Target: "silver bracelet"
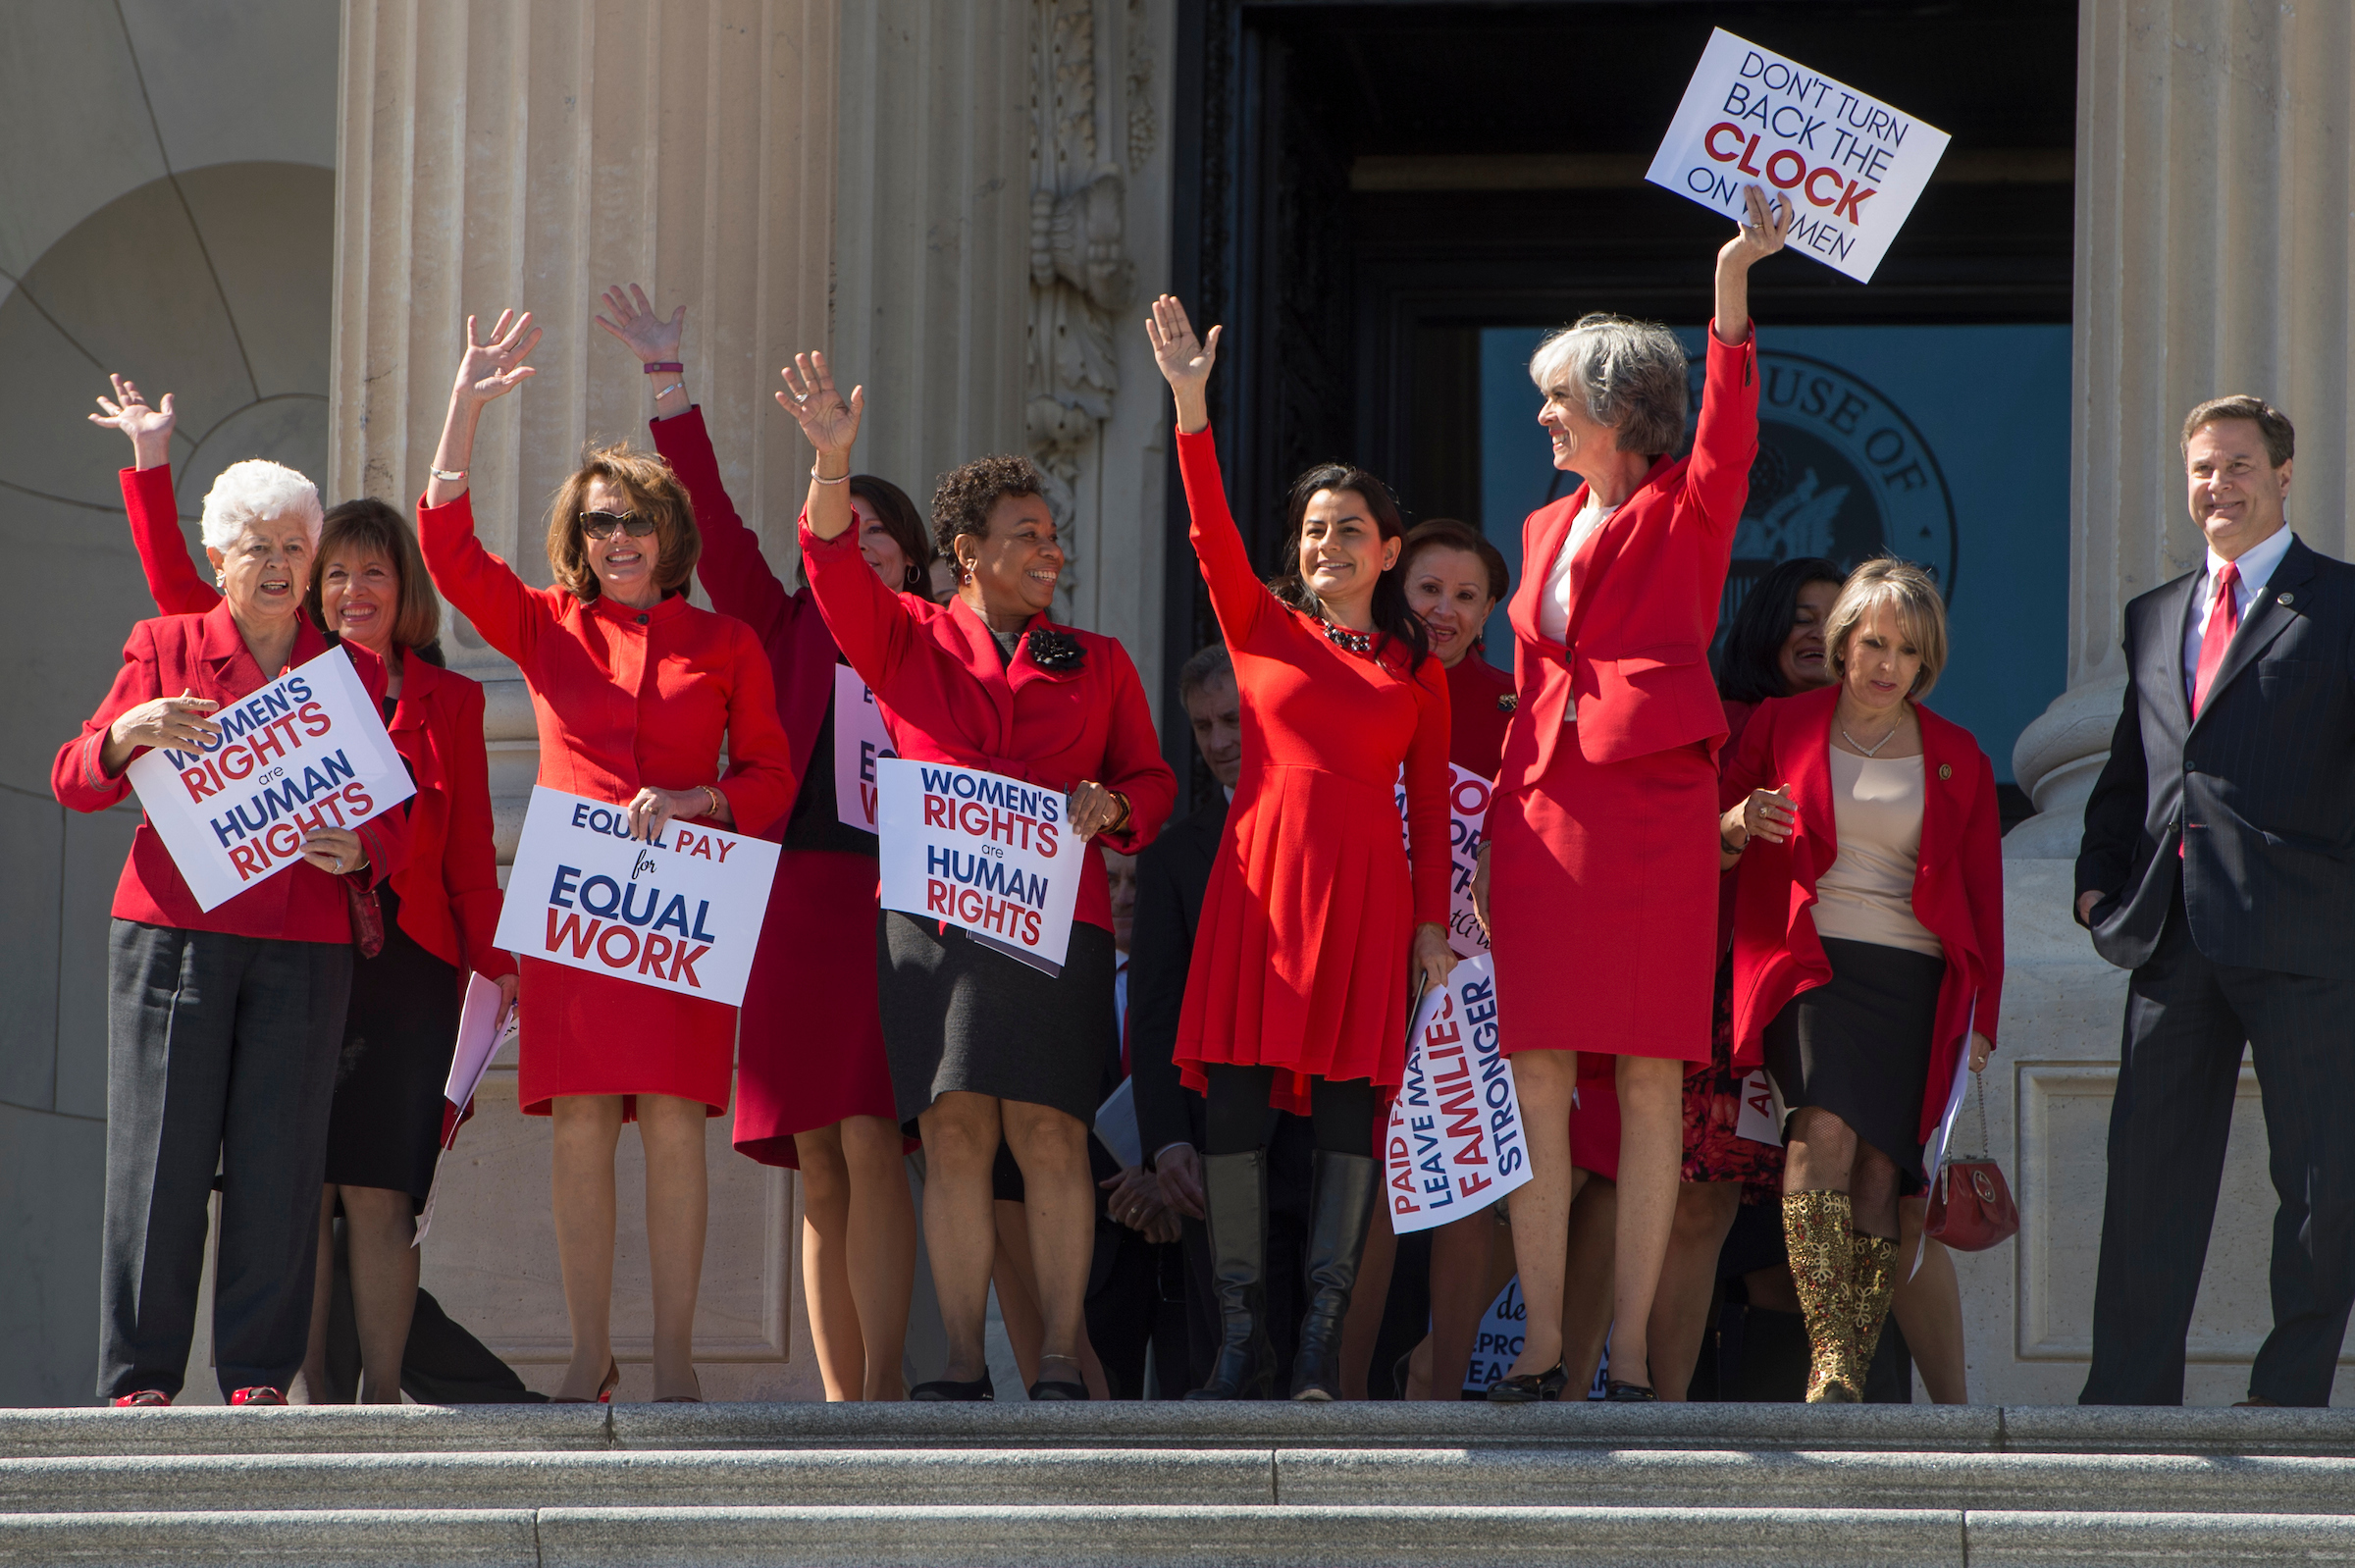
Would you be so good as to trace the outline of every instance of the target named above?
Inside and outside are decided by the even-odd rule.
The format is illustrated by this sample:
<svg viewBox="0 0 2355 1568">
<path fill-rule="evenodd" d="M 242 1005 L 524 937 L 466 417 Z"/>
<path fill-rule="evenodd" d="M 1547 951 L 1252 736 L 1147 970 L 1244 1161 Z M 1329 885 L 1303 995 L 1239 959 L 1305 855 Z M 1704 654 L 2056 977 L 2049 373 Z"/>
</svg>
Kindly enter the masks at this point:
<svg viewBox="0 0 2355 1568">
<path fill-rule="evenodd" d="M 445 471 L 429 465 L 429 473 L 432 478 L 446 483 L 460 483 L 466 481 L 468 470 Z"/>
<path fill-rule="evenodd" d="M 818 474 L 817 466 L 813 463 L 810 476 L 817 483 L 823 485 L 839 485 L 847 483 L 851 476 L 847 473 L 841 477 L 829 478 Z"/>
<path fill-rule="evenodd" d="M 671 392 L 684 390 L 683 378 L 669 386 L 655 390 L 654 395 L 657 400 Z"/>
</svg>

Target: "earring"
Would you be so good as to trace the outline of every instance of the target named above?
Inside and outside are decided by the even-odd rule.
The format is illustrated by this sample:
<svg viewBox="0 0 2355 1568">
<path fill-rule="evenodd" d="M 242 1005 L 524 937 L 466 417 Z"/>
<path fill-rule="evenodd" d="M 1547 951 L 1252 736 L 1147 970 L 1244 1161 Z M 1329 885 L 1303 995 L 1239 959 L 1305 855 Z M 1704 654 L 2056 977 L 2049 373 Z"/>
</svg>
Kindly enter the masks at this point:
<svg viewBox="0 0 2355 1568">
<path fill-rule="evenodd" d="M 217 571 L 215 575 L 215 585 L 217 591 L 225 593 L 226 587 L 225 571 Z"/>
</svg>

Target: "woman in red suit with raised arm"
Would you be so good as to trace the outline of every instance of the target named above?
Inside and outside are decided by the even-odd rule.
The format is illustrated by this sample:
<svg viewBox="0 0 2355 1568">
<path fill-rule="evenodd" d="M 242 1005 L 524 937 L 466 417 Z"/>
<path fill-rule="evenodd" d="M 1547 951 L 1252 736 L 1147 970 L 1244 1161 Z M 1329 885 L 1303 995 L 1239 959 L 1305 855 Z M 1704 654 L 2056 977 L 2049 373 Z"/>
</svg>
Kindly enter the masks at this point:
<svg viewBox="0 0 2355 1568">
<path fill-rule="evenodd" d="M 812 1336 L 828 1400 L 896 1399 L 904 1395 L 903 1357 L 916 1256 L 916 1222 L 903 1159 L 908 1149 L 895 1110 L 875 987 L 876 835 L 842 820 L 836 798 L 836 673 L 843 661 L 808 586 L 788 592 L 726 492 L 701 411 L 689 398 L 680 355 L 685 306 L 664 321 L 636 285 L 607 290 L 598 324 L 639 356 L 655 395 L 652 439 L 690 493 L 705 546 L 697 573 L 714 607 L 751 625 L 767 651 L 801 786 L 783 835 L 782 857 L 742 1008 L 734 1134 L 736 1150 L 758 1161 L 801 1171 L 804 1202 L 803 1274 Z M 925 592 L 933 553 L 909 497 L 883 480 L 854 474 L 848 486 L 862 554 L 894 592 Z"/>
<path fill-rule="evenodd" d="M 1445 675 L 1407 601 L 1400 564 L 1404 532 L 1388 492 L 1373 475 L 1337 464 L 1311 469 L 1292 486 L 1289 570 L 1274 591 L 1259 581 L 1225 498 L 1204 394 L 1221 330 L 1198 341 L 1179 302 L 1162 295 L 1147 326 L 1157 361 L 1177 399 L 1178 452 L 1195 548 L 1236 674 L 1244 724 L 1243 769 L 1206 894 L 1175 1052 L 1186 1083 L 1206 1093 L 1205 1196 L 1224 1338 L 1209 1382 L 1189 1398 L 1265 1397 L 1276 1362 L 1264 1322 L 1267 1109 L 1313 1116 L 1316 1139 L 1307 1266 L 1312 1294 L 1294 1354 L 1291 1398 L 1328 1401 L 1339 1394 L 1341 1334 L 1380 1183 L 1370 1142 L 1379 1094 L 1402 1078 L 1410 978 L 1442 985 L 1455 961 L 1447 945 L 1449 712 Z M 1412 864 L 1399 843 L 1395 787 L 1405 766 Z"/>
<path fill-rule="evenodd" d="M 529 317 L 503 313 L 488 343 L 476 342 L 473 320 L 418 522 L 433 579 L 488 642 L 520 665 L 532 693 L 540 739 L 539 783 L 625 807 L 633 836 L 655 840 L 674 815 L 765 836 L 784 819 L 795 791 L 791 742 L 780 724 L 767 657 L 743 622 L 691 606 L 683 593 L 701 548 L 691 501 L 661 459 L 621 447 L 598 448 L 558 492 L 550 517 L 547 551 L 558 585 L 532 590 L 475 538 L 466 475 L 481 408 L 533 374 L 523 360 L 540 337 Z M 554 1117 L 553 1205 L 573 1349 L 557 1399 L 604 1397 L 619 1379 L 608 1331 L 615 1219 L 612 1160 L 622 1123 L 637 1120 L 647 1162 L 647 1228 L 654 1281 L 654 1382 L 657 1400 L 698 1400 L 691 1335 L 708 1207 L 703 1122 L 728 1105 L 737 1020 L 734 1007 L 526 957 L 523 962 L 518 1099 L 524 1112 Z"/>
<path fill-rule="evenodd" d="M 1756 443 L 1757 373 L 1748 306 L 1749 268 L 1783 245 L 1792 213 L 1751 186 L 1749 222 L 1719 251 L 1701 413 L 1690 457 L 1672 455 L 1683 439 L 1688 374 L 1683 348 L 1665 327 L 1593 315 L 1545 341 L 1532 364 L 1557 467 L 1584 478 L 1575 494 L 1531 515 L 1524 527 L 1524 580 L 1511 604 L 1520 701 L 1508 735 L 1481 857 L 1480 895 L 1492 937 L 1502 1048 L 1512 1059 L 1529 1134 L 1532 1176 L 1509 1205 L 1529 1320 L 1524 1351 L 1490 1397 L 1506 1403 L 1556 1397 L 1563 1386 L 1558 1323 L 1571 1174 L 1568 1123 L 1579 1051 L 1614 1055 L 1621 1122 L 1613 1324 L 1611 1398 L 1650 1400 L 1647 1325 L 1674 1216 L 1681 1160 L 1683 1065 L 1709 1059 L 1717 875 L 1705 842 L 1717 791 L 1713 753 L 1727 730 L 1706 661 Z"/>
<path fill-rule="evenodd" d="M 885 585 L 862 558 L 848 493 L 849 459 L 864 411 L 863 388 L 842 399 L 819 353 L 798 357 L 779 398 L 816 448 L 800 545 L 816 600 L 838 645 L 881 704 L 900 757 L 975 767 L 1068 794 L 1070 833 L 1131 854 L 1153 839 L 1175 799 L 1175 775 L 1162 757 L 1140 681 L 1117 640 L 1057 625 L 1048 618 L 1065 558 L 1038 473 L 1021 457 L 982 457 L 945 475 L 932 498 L 936 544 L 956 563 L 960 589 L 945 607 Z M 992 1399 L 982 1338 L 995 1244 L 992 1169 L 1002 1140 L 1020 1165 L 1044 1331 L 1034 1399 L 1086 1399 L 1078 1353 L 1096 1212 L 1086 1140 L 1118 1044 L 1113 1002 L 1115 955 L 1108 880 L 1101 856 L 1085 854 L 1063 969 L 1051 976 L 947 924 L 886 910 L 879 920 L 881 1013 L 899 1119 L 919 1128 L 925 1151 L 924 1236 L 950 1349 L 944 1375 L 911 1391 L 917 1400 Z"/>
<path fill-rule="evenodd" d="M 377 893 L 386 909 L 384 948 L 355 962 L 340 1072 L 330 1117 L 315 1292 L 303 1385 L 311 1403 L 324 1396 L 336 1209 L 343 1212 L 354 1319 L 362 1356 L 361 1402 L 396 1403 L 420 1269 L 414 1220 L 430 1193 L 440 1145 L 444 1098 L 468 970 L 497 982 L 509 1007 L 518 993 L 516 965 L 493 940 L 500 911 L 480 684 L 441 667 L 441 606 L 407 524 L 384 502 L 363 498 L 327 510 L 305 602 L 312 622 L 385 661 L 385 721 L 418 791 L 408 804 L 409 851 Z M 175 419 L 172 396 L 151 408 L 133 384 L 119 376 L 94 422 L 126 431 L 134 445 L 134 467 L 120 472 L 126 507 L 150 591 L 165 613 L 205 614 L 222 596 L 195 571 L 179 530 L 168 458 Z"/>
</svg>

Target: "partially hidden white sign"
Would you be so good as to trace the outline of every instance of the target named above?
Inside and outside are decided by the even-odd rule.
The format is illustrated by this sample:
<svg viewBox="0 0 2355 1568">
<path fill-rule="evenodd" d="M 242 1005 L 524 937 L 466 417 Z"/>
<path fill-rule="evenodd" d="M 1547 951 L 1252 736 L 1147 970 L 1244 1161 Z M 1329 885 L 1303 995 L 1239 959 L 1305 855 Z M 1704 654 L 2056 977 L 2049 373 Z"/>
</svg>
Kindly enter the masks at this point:
<svg viewBox="0 0 2355 1568">
<path fill-rule="evenodd" d="M 126 772 L 147 815 L 202 910 L 209 911 L 298 862 L 304 836 L 322 828 L 353 828 L 414 795 L 414 786 L 346 653 L 337 647 L 209 716 L 222 728 L 216 740 L 201 750 L 151 749 L 132 761 Z"/>
<path fill-rule="evenodd" d="M 1060 973 L 1066 958 L 1085 845 L 1069 830 L 1064 793 L 970 767 L 889 758 L 877 762 L 881 907 L 961 926 L 972 936 L 1051 974 Z"/>
<path fill-rule="evenodd" d="M 876 831 L 876 762 L 896 756 L 880 709 L 865 682 L 849 665 L 836 665 L 833 710 L 834 757 L 833 761 L 838 819 L 845 825 L 870 832 Z"/>
<path fill-rule="evenodd" d="M 1397 1234 L 1420 1230 L 1479 1212 L 1527 1181 L 1531 1174 L 1512 1069 L 1499 1047 L 1492 961 L 1486 955 L 1458 962 L 1445 984 L 1427 995 L 1407 1042 L 1404 1074 L 1385 1135 L 1385 1178 L 1392 1228 Z"/>
<path fill-rule="evenodd" d="M 1863 283 L 1869 281 L 1950 142 L 1947 133 L 1869 95 L 1721 28 L 1714 30 L 1646 179 L 1734 219 L 1746 218 L 1746 187 L 1758 184 L 1795 212 L 1788 244 Z"/>
<path fill-rule="evenodd" d="M 1472 891 L 1492 790 L 1489 780 L 1452 763 L 1449 796 L 1450 890 L 1448 943 L 1460 959 L 1489 953 L 1490 942 L 1477 917 Z M 1404 833 L 1407 805 L 1403 768 L 1394 792 Z"/>
<path fill-rule="evenodd" d="M 741 1003 L 779 858 L 778 845 L 715 827 L 673 819 L 654 843 L 631 839 L 624 808 L 541 786 L 535 788 L 509 879 L 496 941 L 514 954 L 735 1006 Z"/>
</svg>

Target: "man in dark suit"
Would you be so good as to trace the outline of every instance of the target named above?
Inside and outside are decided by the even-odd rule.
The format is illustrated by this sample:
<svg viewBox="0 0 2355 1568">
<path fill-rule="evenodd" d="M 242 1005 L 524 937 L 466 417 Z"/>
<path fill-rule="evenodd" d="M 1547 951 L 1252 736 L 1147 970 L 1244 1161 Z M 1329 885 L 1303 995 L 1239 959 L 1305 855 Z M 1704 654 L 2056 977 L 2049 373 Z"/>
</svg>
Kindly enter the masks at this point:
<svg viewBox="0 0 2355 1568">
<path fill-rule="evenodd" d="M 2327 1405 L 2355 1285 L 2355 567 L 2312 551 L 2285 527 L 2294 435 L 2287 418 L 2245 394 L 2200 404 L 2182 429 L 2191 513 L 2208 546 L 2202 567 L 2133 601 L 2124 611 L 2128 687 L 2107 763 L 2087 804 L 2075 910 L 2105 960 L 2132 970 L 2112 1124 L 2087 1404 L 2180 1404 L 2186 1337 L 2215 1213 L 2243 1042 L 2254 1051 L 2278 1199 L 2270 1270 L 2275 1325 L 2251 1368 L 2250 1405 Z"/>
<path fill-rule="evenodd" d="M 1173 1056 L 1193 946 L 1211 870 L 1241 765 L 1239 697 L 1227 649 L 1215 644 L 1191 655 L 1179 672 L 1179 696 L 1200 754 L 1220 787 L 1192 814 L 1168 824 L 1139 857 L 1129 1005 L 1131 1073 L 1142 1145 L 1168 1206 L 1182 1217 L 1189 1326 L 1189 1389 L 1205 1385 L 1223 1333 L 1213 1293 L 1199 1152 L 1204 1136 L 1204 1099 L 1182 1087 Z M 1278 1385 L 1285 1384 L 1303 1303 L 1299 1296 L 1313 1140 L 1303 1120 L 1271 1111 L 1280 1124 L 1270 1145 L 1269 1223 L 1266 1276 L 1269 1332 L 1278 1353 Z"/>
</svg>

